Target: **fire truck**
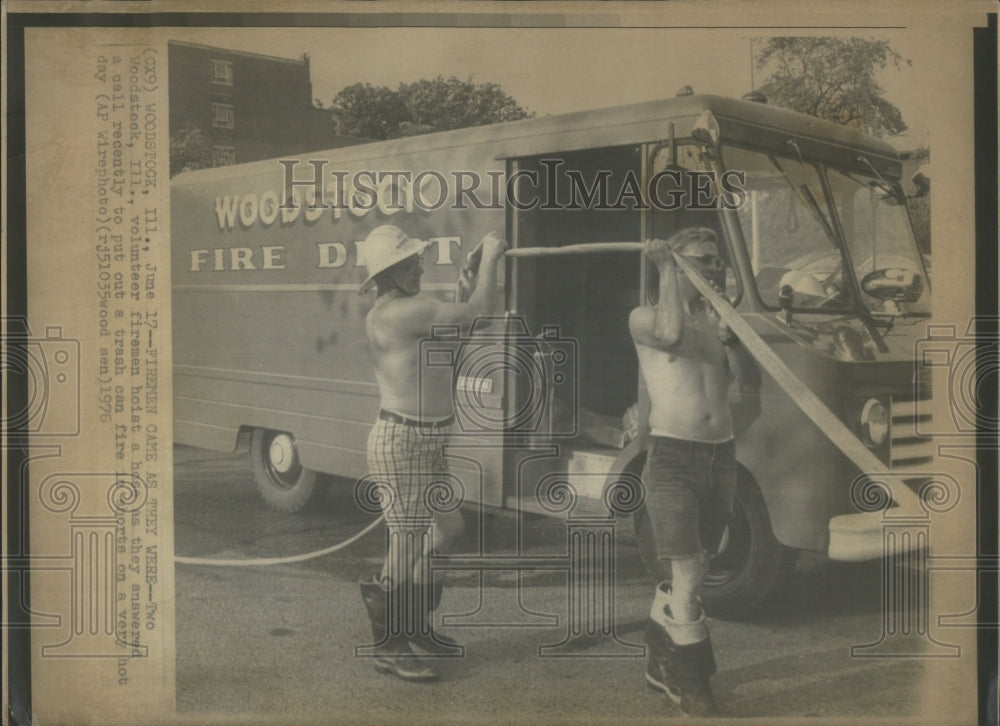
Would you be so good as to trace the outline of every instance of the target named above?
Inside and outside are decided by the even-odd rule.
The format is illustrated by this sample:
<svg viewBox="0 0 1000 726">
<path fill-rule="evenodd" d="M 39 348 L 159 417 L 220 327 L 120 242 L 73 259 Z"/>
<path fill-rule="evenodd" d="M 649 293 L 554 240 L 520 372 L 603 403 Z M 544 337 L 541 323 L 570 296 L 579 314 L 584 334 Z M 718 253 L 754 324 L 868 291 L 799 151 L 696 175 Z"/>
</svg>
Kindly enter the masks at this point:
<svg viewBox="0 0 1000 726">
<path fill-rule="evenodd" d="M 791 377 L 848 431 L 847 437 L 897 480 L 896 499 L 917 491 L 920 471 L 932 457 L 932 441 L 922 434 L 930 385 L 914 368 L 914 348 L 930 316 L 930 279 L 910 226 L 899 155 L 888 143 L 846 127 L 748 99 L 688 95 L 651 102 L 377 142 L 288 158 L 182 173 L 173 179 L 171 200 L 175 443 L 223 451 L 249 450 L 257 488 L 269 506 L 292 513 L 325 494 L 330 474 L 356 480 L 366 475 L 365 443 L 380 403 L 363 324 L 374 297 L 358 293 L 365 274 L 362 239 L 378 224 L 393 224 L 430 244 L 424 255 L 423 294 L 454 300 L 457 276 L 484 233 L 501 229 L 511 245 L 501 278 L 503 307 L 468 330 L 428 330 L 421 361 L 455 368 L 456 435 L 449 450 L 464 502 L 483 511 L 553 516 L 558 490 L 570 491 L 577 513 L 591 509 L 633 519 L 636 543 L 652 575 L 662 579 L 640 490 L 620 503 L 622 484 L 640 482 L 645 454 L 641 410 L 646 397 L 627 323 L 630 310 L 653 299 L 657 274 L 637 243 L 695 225 L 716 231 L 726 271 L 716 282 L 748 331 L 742 343 L 783 362 L 785 375 L 765 374 L 760 392 L 734 407 L 739 477 L 733 516 L 706 583 L 705 601 L 717 613 L 735 613 L 760 603 L 805 549 L 843 561 L 882 557 L 881 513 L 863 511 L 857 489 L 865 470 L 786 385 Z"/>
</svg>

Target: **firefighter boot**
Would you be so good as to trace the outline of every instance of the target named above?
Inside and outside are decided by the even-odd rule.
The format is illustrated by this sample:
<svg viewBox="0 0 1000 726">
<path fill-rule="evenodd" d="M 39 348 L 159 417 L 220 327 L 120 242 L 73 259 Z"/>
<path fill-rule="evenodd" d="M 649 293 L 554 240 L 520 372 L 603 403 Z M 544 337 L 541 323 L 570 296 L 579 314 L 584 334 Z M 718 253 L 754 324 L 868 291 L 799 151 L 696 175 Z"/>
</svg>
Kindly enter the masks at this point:
<svg viewBox="0 0 1000 726">
<path fill-rule="evenodd" d="M 440 604 L 443 591 L 443 578 L 439 578 L 433 583 L 425 583 L 421 585 L 415 585 L 412 591 L 413 605 L 410 611 L 413 615 L 412 622 L 408 623 L 407 637 L 410 643 L 430 653 L 440 655 L 462 655 L 463 649 L 454 639 L 436 632 L 433 628 L 433 613 Z"/>
<path fill-rule="evenodd" d="M 699 620 L 691 623 L 680 623 L 671 619 L 667 611 L 667 628 L 651 619 L 647 624 L 646 639 L 648 649 L 646 680 L 651 687 L 661 690 L 689 716 L 717 716 L 718 710 L 710 685 L 710 678 L 716 671 L 714 655 L 703 614 Z M 692 631 L 700 631 L 705 636 L 696 642 L 680 645 L 671 637 L 670 630 L 674 630 L 678 639 L 684 639 L 681 634 L 690 635 Z"/>
<path fill-rule="evenodd" d="M 439 673 L 411 650 L 405 637 L 401 636 L 403 621 L 398 587 L 386 592 L 376 578 L 360 583 L 361 595 L 370 619 L 375 651 L 374 665 L 376 670 L 383 673 L 390 673 L 402 679 L 412 681 L 427 681 L 436 679 Z"/>
<path fill-rule="evenodd" d="M 666 610 L 670 603 L 672 593 L 669 580 L 660 583 L 656 589 L 647 624 L 645 638 L 647 648 L 646 675 L 647 686 L 667 693 L 667 687 L 663 680 L 662 664 L 669 656 L 669 647 L 667 643 L 665 630 L 666 624 Z"/>
</svg>

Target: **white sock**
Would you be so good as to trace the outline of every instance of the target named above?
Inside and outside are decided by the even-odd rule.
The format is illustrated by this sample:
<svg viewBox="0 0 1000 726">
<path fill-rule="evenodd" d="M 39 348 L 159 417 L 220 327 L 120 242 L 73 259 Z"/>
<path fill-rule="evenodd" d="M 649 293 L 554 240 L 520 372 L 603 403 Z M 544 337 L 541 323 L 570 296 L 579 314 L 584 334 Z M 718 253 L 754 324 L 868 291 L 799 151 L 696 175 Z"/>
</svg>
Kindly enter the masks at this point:
<svg viewBox="0 0 1000 726">
<path fill-rule="evenodd" d="M 701 610 L 699 618 L 693 621 L 678 621 L 664 614 L 664 627 L 673 642 L 677 645 L 688 645 L 705 640 L 708 636 L 707 620 L 703 610 Z"/>
<path fill-rule="evenodd" d="M 666 616 L 664 608 L 670 604 L 671 592 L 669 582 L 664 581 L 658 584 L 655 591 L 650 613 L 650 618 L 664 629 L 667 627 Z"/>
</svg>

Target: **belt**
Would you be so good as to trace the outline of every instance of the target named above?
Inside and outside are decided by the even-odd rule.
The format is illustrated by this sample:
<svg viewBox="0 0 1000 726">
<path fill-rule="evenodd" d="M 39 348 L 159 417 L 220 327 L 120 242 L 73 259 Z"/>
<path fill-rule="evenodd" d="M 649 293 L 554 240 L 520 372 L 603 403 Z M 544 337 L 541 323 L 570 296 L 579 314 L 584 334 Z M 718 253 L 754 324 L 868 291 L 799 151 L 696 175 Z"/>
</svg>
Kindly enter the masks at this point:
<svg viewBox="0 0 1000 726">
<path fill-rule="evenodd" d="M 378 418 L 382 420 L 396 423 L 404 425 L 426 428 L 440 428 L 448 426 L 454 422 L 454 416 L 450 416 L 444 420 L 436 421 L 422 421 L 418 419 L 411 419 L 383 409 L 379 411 Z"/>
</svg>

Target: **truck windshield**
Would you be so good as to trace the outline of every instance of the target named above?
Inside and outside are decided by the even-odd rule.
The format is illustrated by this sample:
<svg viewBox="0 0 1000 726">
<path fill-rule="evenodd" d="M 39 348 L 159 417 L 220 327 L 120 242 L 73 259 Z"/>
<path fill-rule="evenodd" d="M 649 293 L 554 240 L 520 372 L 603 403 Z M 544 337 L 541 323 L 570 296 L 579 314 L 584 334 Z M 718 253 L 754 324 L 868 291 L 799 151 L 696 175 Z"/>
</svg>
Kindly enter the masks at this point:
<svg viewBox="0 0 1000 726">
<path fill-rule="evenodd" d="M 881 179 L 830 169 L 828 176 L 838 214 L 843 228 L 856 277 L 861 283 L 862 290 L 868 289 L 864 281 L 878 275 L 880 270 L 894 278 L 920 276 L 921 293 L 917 299 L 902 305 L 863 293 L 863 301 L 870 312 L 881 314 L 894 314 L 904 311 L 911 313 L 925 313 L 930 311 L 930 296 L 923 281 L 924 270 L 913 236 L 906 209 L 899 191 Z"/>
<path fill-rule="evenodd" d="M 744 172 L 747 199 L 737 212 L 746 242 L 759 295 L 766 306 L 779 306 L 779 292 L 791 297 L 792 307 L 828 312 L 843 312 L 856 306 L 856 293 L 843 278 L 844 261 L 831 220 L 832 214 L 823 191 L 817 166 L 802 160 L 734 147 L 725 147 L 724 159 L 727 169 Z"/>
</svg>

